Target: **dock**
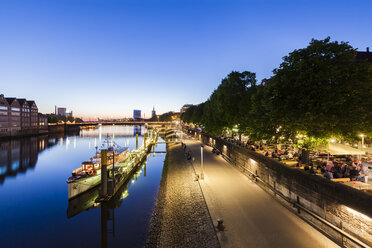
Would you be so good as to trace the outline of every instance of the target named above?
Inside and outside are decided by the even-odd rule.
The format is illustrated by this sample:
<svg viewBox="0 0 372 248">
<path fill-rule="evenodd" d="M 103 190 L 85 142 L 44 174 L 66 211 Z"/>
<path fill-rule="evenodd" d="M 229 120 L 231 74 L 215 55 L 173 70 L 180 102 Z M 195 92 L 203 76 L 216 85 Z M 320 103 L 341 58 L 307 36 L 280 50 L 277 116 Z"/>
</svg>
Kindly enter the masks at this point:
<svg viewBox="0 0 372 248">
<path fill-rule="evenodd" d="M 107 170 L 107 157 L 104 150 L 101 150 L 102 160 L 101 184 L 100 188 L 99 195 L 95 201 L 98 202 L 105 202 L 110 200 L 119 190 L 125 183 L 129 181 L 132 176 L 146 159 L 149 153 L 151 153 L 152 148 L 157 144 L 158 138 L 158 132 L 154 128 L 148 137 L 144 136 L 144 141 L 142 146 L 130 152 L 129 157 L 124 161 L 118 164 L 113 166 L 110 170 Z"/>
</svg>

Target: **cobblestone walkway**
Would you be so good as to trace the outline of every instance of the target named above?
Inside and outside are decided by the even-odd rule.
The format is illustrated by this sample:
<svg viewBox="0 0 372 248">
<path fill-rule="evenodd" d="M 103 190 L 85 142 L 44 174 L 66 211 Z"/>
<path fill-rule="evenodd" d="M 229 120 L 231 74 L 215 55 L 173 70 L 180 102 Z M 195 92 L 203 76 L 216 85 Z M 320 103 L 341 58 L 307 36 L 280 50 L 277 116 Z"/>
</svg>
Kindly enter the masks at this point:
<svg viewBox="0 0 372 248">
<path fill-rule="evenodd" d="M 194 173 L 192 165 L 186 159 L 180 145 L 168 145 L 167 161 L 165 165 L 163 178 L 159 190 L 157 203 L 152 217 L 148 240 L 146 247 L 220 247 L 209 213 L 198 182 L 194 180 Z"/>
</svg>

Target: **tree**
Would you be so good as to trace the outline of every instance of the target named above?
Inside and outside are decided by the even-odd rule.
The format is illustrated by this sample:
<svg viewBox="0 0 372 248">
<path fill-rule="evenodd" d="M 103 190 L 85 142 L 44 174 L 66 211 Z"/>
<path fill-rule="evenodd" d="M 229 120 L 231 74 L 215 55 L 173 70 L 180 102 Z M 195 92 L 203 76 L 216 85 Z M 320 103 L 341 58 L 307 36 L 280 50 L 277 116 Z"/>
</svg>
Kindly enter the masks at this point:
<svg viewBox="0 0 372 248">
<path fill-rule="evenodd" d="M 358 132 L 371 132 L 372 124 L 372 85 L 371 66 L 366 62 L 356 60 L 356 51 L 347 42 L 331 42 L 329 37 L 323 40 L 312 40 L 308 47 L 294 51 L 283 58 L 283 62 L 278 69 L 274 69 L 274 76 L 267 82 L 267 87 L 269 106 L 269 115 L 275 120 L 277 127 L 281 127 L 279 134 L 295 139 L 299 132 L 315 138 L 328 138 L 334 136 L 357 137 Z"/>
</svg>

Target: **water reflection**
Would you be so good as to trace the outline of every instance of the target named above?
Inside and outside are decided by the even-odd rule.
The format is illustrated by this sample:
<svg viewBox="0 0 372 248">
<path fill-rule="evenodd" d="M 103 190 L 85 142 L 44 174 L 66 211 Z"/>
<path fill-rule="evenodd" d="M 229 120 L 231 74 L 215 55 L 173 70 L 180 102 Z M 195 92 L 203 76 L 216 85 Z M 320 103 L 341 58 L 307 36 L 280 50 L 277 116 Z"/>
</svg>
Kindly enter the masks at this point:
<svg viewBox="0 0 372 248">
<path fill-rule="evenodd" d="M 111 200 L 107 202 L 97 203 L 95 201 L 99 194 L 100 187 L 93 188 L 85 193 L 78 196 L 69 201 L 68 206 L 67 213 L 67 217 L 71 218 L 78 215 L 83 212 L 91 209 L 100 207 L 101 221 L 101 247 L 104 248 L 108 247 L 108 238 L 115 238 L 115 209 L 121 207 L 124 201 L 129 195 L 128 189 L 128 185 L 130 182 L 133 183 L 139 179 L 143 171 L 145 178 L 146 176 L 146 172 L 147 158 L 133 175 L 131 179 L 122 186 Z"/>
<path fill-rule="evenodd" d="M 144 247 L 146 240 L 147 232 L 161 177 L 165 154 L 157 154 L 147 157 L 147 166 L 140 169 L 118 195 L 109 202 L 102 205 L 93 205 L 98 193 L 99 187 L 81 198 L 69 203 L 66 180 L 81 162 L 92 156 L 95 152 L 95 146 L 100 145 L 98 129 L 92 129 L 73 135 L 50 135 L 38 136 L 9 140 L 0 142 L 0 168 L 1 172 L 0 196 L 2 200 L 0 207 L 0 247 L 12 248 L 45 247 L 63 248 L 68 247 L 96 247 L 101 245 L 109 247 Z M 102 126 L 101 133 L 103 139 L 109 134 L 115 133 L 115 141 L 122 146 L 127 146 L 131 150 L 135 148 L 136 140 L 133 127 L 116 126 Z M 160 143 L 155 151 L 165 151 L 165 145 Z M 143 142 L 144 137 L 140 136 L 139 143 Z M 146 127 L 141 127 L 142 135 Z"/>
<path fill-rule="evenodd" d="M 7 140 L 0 142 L 0 184 L 3 184 L 6 178 L 10 176 L 15 176 L 19 173 L 26 173 L 27 170 L 35 167 L 38 159 L 38 154 L 44 150 L 57 144 L 59 137 L 49 137 L 47 134 L 42 136 L 37 136 L 19 139 L 15 139 Z"/>
</svg>

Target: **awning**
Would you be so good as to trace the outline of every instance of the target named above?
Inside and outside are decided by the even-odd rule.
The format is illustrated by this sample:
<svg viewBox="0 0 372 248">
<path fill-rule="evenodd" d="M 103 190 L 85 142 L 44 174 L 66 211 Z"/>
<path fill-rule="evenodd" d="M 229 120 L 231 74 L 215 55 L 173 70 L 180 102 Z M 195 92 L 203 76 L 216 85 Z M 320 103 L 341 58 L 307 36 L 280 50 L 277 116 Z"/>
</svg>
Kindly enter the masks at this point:
<svg viewBox="0 0 372 248">
<path fill-rule="evenodd" d="M 329 146 L 329 153 L 332 155 L 364 155 L 366 152 L 349 146 L 337 143 L 330 143 Z"/>
</svg>

